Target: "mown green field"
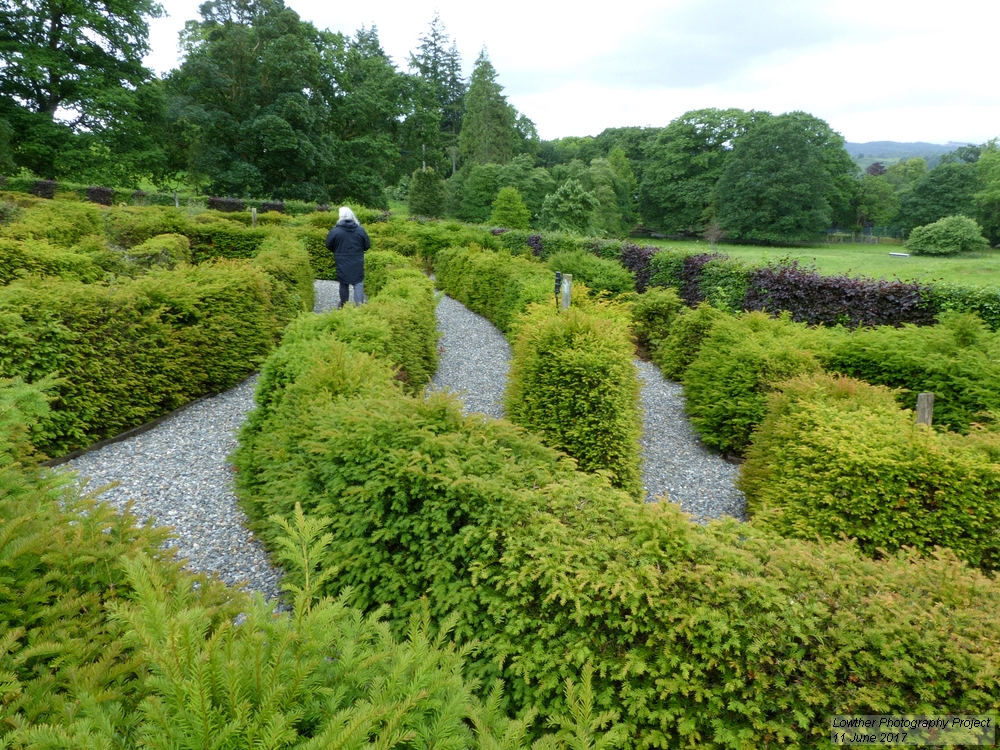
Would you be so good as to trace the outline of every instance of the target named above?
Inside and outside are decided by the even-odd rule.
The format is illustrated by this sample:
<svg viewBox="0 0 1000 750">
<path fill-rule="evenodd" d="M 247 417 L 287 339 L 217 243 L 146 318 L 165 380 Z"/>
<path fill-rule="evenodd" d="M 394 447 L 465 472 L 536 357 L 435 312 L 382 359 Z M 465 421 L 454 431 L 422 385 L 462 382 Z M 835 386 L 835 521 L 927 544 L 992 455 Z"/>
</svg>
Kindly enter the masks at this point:
<svg viewBox="0 0 1000 750">
<path fill-rule="evenodd" d="M 907 252 L 905 247 L 888 245 L 834 244 L 796 248 L 792 247 L 770 248 L 724 244 L 719 246 L 719 252 L 751 262 L 775 260 L 788 257 L 798 259 L 802 264 L 815 266 L 820 273 L 830 275 L 846 273 L 853 276 L 858 275 L 874 278 L 949 282 L 983 286 L 1000 284 L 1000 250 L 945 258 L 929 256 L 891 257 L 888 252 Z M 709 243 L 703 241 L 698 243 L 642 239 L 640 243 L 689 250 L 695 244 L 703 246 L 710 253 Z"/>
</svg>

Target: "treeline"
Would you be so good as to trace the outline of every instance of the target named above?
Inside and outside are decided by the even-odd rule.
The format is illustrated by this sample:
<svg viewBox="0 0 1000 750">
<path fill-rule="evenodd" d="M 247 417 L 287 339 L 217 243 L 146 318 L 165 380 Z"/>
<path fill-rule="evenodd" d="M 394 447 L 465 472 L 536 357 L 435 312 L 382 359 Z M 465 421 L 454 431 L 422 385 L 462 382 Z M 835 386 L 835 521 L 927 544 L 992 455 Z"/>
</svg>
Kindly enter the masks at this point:
<svg viewBox="0 0 1000 750">
<path fill-rule="evenodd" d="M 801 111 L 782 114 L 734 109 L 705 109 L 688 112 L 661 128 L 612 128 L 597 136 L 541 142 L 533 123 L 508 102 L 484 48 L 469 79 L 463 78 L 459 51 L 436 14 L 401 71 L 382 50 L 376 28 L 358 30 L 353 36 L 317 29 L 278 0 L 213 0 L 200 6 L 200 19 L 189 21 L 182 35 L 183 63 L 161 79 L 142 66 L 150 19 L 162 11 L 152 0 L 123 0 L 113 6 L 86 3 L 71 14 L 49 3 L 0 4 L 0 61 L 0 175 L 18 174 L 99 186 L 181 188 L 215 196 L 318 202 L 358 202 L 384 208 L 390 199 L 408 200 L 410 213 L 432 217 L 447 216 L 516 229 L 541 228 L 601 236 L 623 236 L 638 226 L 666 234 L 765 242 L 812 242 L 831 229 L 847 232 L 868 231 L 899 236 L 945 217 L 964 214 L 978 221 L 991 244 L 1000 243 L 1000 147 L 995 140 L 948 154 L 931 170 L 921 158 L 860 171 L 846 151 L 844 139 L 823 120 Z"/>
<path fill-rule="evenodd" d="M 316 28 L 278 0 L 213 0 L 200 6 L 200 19 L 188 21 L 182 36 L 183 63 L 161 79 L 141 65 L 148 48 L 148 21 L 162 11 L 152 0 L 124 0 L 116 5 L 85 3 L 71 13 L 55 3 L 0 4 L 0 167 L 0 175 L 27 171 L 42 178 L 115 187 L 187 188 L 210 195 L 302 200 L 318 202 L 354 200 L 368 205 L 385 206 L 385 188 L 424 164 L 448 175 L 465 159 L 505 161 L 518 154 L 537 151 L 538 140 L 534 125 L 505 101 L 484 48 L 469 82 L 462 77 L 459 53 L 436 15 L 402 72 L 382 50 L 376 28 L 358 30 L 353 37 Z"/>
<path fill-rule="evenodd" d="M 846 232 L 871 231 L 906 237 L 912 229 L 952 215 L 965 215 L 977 220 L 992 245 L 1000 242 L 1000 144 L 994 139 L 979 146 L 963 146 L 944 156 L 932 170 L 921 157 L 886 166 L 877 162 L 861 172 L 845 150 L 843 138 L 823 121 L 800 111 L 781 115 L 735 109 L 704 109 L 687 112 L 662 128 L 612 128 L 595 137 L 567 138 L 542 143 L 538 161 L 551 169 L 582 168 L 620 148 L 629 161 L 637 183 L 636 206 L 639 219 L 648 228 L 673 235 L 726 234 L 735 239 L 782 242 L 812 239 L 831 227 Z"/>
</svg>

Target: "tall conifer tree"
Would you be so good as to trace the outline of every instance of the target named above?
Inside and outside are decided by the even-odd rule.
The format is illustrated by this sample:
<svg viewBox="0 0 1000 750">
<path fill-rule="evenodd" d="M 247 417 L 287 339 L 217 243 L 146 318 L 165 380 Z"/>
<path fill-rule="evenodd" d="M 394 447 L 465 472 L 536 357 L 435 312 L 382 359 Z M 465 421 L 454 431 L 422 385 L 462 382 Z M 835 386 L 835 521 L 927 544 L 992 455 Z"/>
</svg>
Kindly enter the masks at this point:
<svg viewBox="0 0 1000 750">
<path fill-rule="evenodd" d="M 462 155 L 469 161 L 475 164 L 497 163 L 505 164 L 514 156 L 517 142 L 516 113 L 503 94 L 503 89 L 496 80 L 497 74 L 484 47 L 476 61 L 465 102 L 466 106 L 459 142 Z"/>
</svg>

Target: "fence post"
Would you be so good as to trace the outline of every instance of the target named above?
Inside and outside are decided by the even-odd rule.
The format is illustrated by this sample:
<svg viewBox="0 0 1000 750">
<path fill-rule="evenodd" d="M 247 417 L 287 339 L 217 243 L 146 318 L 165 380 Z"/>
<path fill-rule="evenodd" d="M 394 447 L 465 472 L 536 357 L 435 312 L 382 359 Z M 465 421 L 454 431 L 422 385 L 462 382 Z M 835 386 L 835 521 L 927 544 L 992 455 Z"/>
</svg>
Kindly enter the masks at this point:
<svg viewBox="0 0 1000 750">
<path fill-rule="evenodd" d="M 569 308 L 571 304 L 572 282 L 572 274 L 562 273 L 561 296 L 561 308 L 565 310 Z"/>
<path fill-rule="evenodd" d="M 177 191 L 174 191 L 173 195 L 175 208 L 179 208 L 179 196 Z"/>
<path fill-rule="evenodd" d="M 917 413 L 916 420 L 918 424 L 924 424 L 929 426 L 932 424 L 934 401 L 934 394 L 925 392 L 918 394 L 917 402 Z"/>
<path fill-rule="evenodd" d="M 254 206 L 251 208 L 252 224 L 252 225 L 255 229 L 257 225 L 257 210 Z"/>
</svg>

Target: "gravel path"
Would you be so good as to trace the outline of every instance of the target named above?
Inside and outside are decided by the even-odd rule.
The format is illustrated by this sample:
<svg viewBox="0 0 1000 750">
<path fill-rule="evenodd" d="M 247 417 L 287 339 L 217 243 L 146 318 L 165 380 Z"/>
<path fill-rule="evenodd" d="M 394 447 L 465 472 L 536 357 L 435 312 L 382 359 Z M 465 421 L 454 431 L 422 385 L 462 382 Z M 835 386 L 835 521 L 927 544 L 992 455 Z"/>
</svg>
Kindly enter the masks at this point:
<svg viewBox="0 0 1000 750">
<path fill-rule="evenodd" d="M 236 433 L 248 410 L 253 409 L 254 375 L 229 391 L 197 403 L 145 433 L 82 455 L 59 468 L 76 472 L 90 491 L 114 483 L 100 498 L 121 510 L 131 502 L 134 515 L 173 527 L 175 549 L 191 569 L 215 574 L 229 584 L 239 584 L 273 599 L 279 593 L 279 577 L 260 544 L 245 526 L 246 517 L 236 503 L 227 456 L 236 448 Z M 651 500 L 666 494 L 700 520 L 726 515 L 744 518 L 744 499 L 732 484 L 738 469 L 704 449 L 683 417 L 683 399 L 678 385 L 664 380 L 653 364 L 636 362 L 643 382 L 644 434 L 641 441 L 645 458 L 643 481 Z M 437 307 L 438 327 L 441 332 L 439 368 L 431 387 L 452 390 L 464 400 L 466 411 L 503 417 L 503 396 L 511 354 L 506 338 L 488 321 L 445 295 Z M 329 281 L 316 281 L 316 312 L 330 309 L 337 301 L 337 283 Z"/>
<path fill-rule="evenodd" d="M 466 413 L 478 412 L 497 418 L 504 417 L 503 397 L 511 356 L 510 347 L 503 334 L 485 318 L 465 308 L 462 304 L 447 296 L 442 296 L 436 309 L 438 329 L 440 333 L 438 370 L 432 380 L 432 386 L 439 390 L 451 390 L 463 400 Z"/>
<path fill-rule="evenodd" d="M 745 496 L 733 486 L 738 473 L 738 467 L 710 452 L 700 441 L 690 426 L 684 413 L 684 400 L 680 384 L 664 379 L 658 368 L 651 363 L 636 359 L 636 364 L 642 384 L 641 402 L 644 413 L 641 443 L 644 459 L 642 480 L 649 501 L 665 495 L 701 521 L 728 515 L 745 521 Z"/>
<path fill-rule="evenodd" d="M 149 431 L 126 441 L 109 445 L 68 462 L 59 469 L 77 471 L 83 483 L 90 491 L 117 482 L 100 495 L 102 500 L 121 510 L 131 501 L 132 511 L 141 521 L 150 518 L 174 529 L 173 545 L 191 570 L 216 574 L 229 585 L 244 584 L 248 590 L 263 593 L 268 600 L 278 596 L 280 574 L 270 563 L 262 545 L 245 526 L 246 518 L 232 490 L 231 468 L 226 459 L 236 446 L 236 432 L 252 407 L 256 375 L 224 393 L 194 405 Z M 338 284 L 332 281 L 316 281 L 315 311 L 329 310 L 338 300 Z"/>
<path fill-rule="evenodd" d="M 658 369 L 651 363 L 635 360 L 642 384 L 641 399 L 644 416 L 644 428 L 641 440 L 644 461 L 642 479 L 649 501 L 666 496 L 700 521 L 728 515 L 745 520 L 745 498 L 733 485 L 739 469 L 706 449 L 691 429 L 684 413 L 684 401 L 679 384 L 664 379 Z M 452 390 L 464 399 L 466 412 L 479 412 L 495 417 L 503 417 L 503 397 L 511 353 L 506 339 L 488 320 L 472 312 L 450 297 L 442 296 L 437 309 L 438 329 L 441 333 L 439 369 L 433 380 L 434 388 Z"/>
<path fill-rule="evenodd" d="M 232 490 L 231 469 L 226 458 L 236 447 L 236 431 L 253 405 L 255 375 L 225 393 L 199 402 L 149 431 L 125 441 L 108 445 L 65 464 L 60 468 L 77 471 L 90 491 L 113 482 L 119 483 L 102 494 L 100 499 L 122 510 L 131 500 L 133 513 L 142 521 L 152 517 L 156 523 L 173 527 L 175 536 L 172 541 L 180 558 L 186 558 L 189 569 L 216 574 L 228 584 L 246 584 L 246 589 L 263 593 L 269 599 L 279 595 L 279 574 L 270 564 L 262 546 L 245 526 L 245 514 L 238 506 Z"/>
</svg>

